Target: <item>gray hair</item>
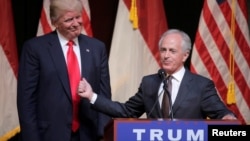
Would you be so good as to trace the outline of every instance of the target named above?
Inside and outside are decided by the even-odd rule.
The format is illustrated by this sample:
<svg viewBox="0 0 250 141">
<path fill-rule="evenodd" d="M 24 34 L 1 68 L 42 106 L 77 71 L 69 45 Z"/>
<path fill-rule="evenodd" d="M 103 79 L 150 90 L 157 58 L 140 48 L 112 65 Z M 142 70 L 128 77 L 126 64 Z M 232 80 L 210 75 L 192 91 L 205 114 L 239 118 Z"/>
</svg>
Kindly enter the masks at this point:
<svg viewBox="0 0 250 141">
<path fill-rule="evenodd" d="M 158 46 L 161 47 L 161 45 L 165 37 L 170 34 L 179 34 L 182 38 L 182 42 L 181 44 L 183 51 L 187 51 L 190 52 L 191 50 L 191 40 L 189 36 L 184 32 L 180 30 L 176 29 L 170 29 L 168 30 L 162 34 L 162 35 L 159 41 Z"/>
<path fill-rule="evenodd" d="M 61 16 L 66 12 L 69 11 L 75 11 L 82 12 L 83 7 L 81 1 L 79 0 L 50 0 L 50 17 L 52 24 L 56 22 L 60 17 Z"/>
</svg>

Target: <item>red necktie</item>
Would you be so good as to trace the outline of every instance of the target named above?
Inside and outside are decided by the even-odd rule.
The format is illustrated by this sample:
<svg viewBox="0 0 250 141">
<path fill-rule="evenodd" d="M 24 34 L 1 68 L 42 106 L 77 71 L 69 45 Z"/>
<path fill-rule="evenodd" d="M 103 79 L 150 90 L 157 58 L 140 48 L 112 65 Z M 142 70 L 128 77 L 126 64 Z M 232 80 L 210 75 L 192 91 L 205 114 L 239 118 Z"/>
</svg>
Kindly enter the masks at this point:
<svg viewBox="0 0 250 141">
<path fill-rule="evenodd" d="M 67 44 L 69 46 L 67 54 L 67 65 L 68 73 L 70 84 L 71 92 L 72 96 L 73 110 L 73 117 L 72 126 L 72 130 L 75 131 L 79 128 L 78 110 L 78 106 L 80 98 L 77 94 L 77 89 L 80 79 L 80 72 L 78 63 L 76 55 L 73 50 L 73 47 L 74 43 L 71 39 Z"/>
</svg>

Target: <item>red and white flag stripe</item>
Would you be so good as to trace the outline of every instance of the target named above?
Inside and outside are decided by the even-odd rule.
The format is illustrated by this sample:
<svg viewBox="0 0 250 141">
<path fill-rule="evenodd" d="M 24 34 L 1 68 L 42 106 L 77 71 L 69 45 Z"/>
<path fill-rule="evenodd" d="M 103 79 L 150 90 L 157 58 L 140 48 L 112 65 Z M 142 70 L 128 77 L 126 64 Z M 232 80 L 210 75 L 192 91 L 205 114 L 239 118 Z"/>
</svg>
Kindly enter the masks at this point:
<svg viewBox="0 0 250 141">
<path fill-rule="evenodd" d="M 167 25 L 163 2 L 160 0 L 120 0 L 119 2 L 118 9 L 111 47 L 109 61 L 112 91 L 112 99 L 114 100 L 123 101 L 127 100 L 130 96 L 134 95 L 138 88 L 140 82 L 143 76 L 148 74 L 157 73 L 160 66 L 159 60 L 158 44 L 161 34 L 167 30 Z M 137 8 L 138 24 L 138 28 L 134 29 L 133 24 L 129 19 L 131 5 L 132 1 L 135 2 L 135 7 Z"/>
<path fill-rule="evenodd" d="M 230 109 L 234 111 L 240 120 L 244 123 L 249 124 L 250 122 L 250 53 L 250 44 L 249 31 L 247 21 L 247 9 L 245 0 L 215 0 L 211 1 L 205 0 L 202 12 L 200 18 L 198 29 L 196 35 L 195 42 L 193 48 L 191 60 L 191 70 L 214 80 L 217 89 L 219 94 L 224 101 Z M 235 103 L 227 103 L 227 99 L 229 87 L 229 82 L 233 82 L 234 86 Z"/>
<path fill-rule="evenodd" d="M 48 33 L 54 30 L 56 28 L 54 27 L 53 27 L 50 21 L 49 14 L 49 10 L 50 0 L 44 0 L 43 2 L 43 6 L 41 12 L 41 14 L 38 27 L 37 36 L 42 35 L 46 33 Z M 82 33 L 89 36 L 93 36 L 92 31 L 90 19 L 90 11 L 89 4 L 88 0 L 80 0 L 82 1 L 83 9 L 82 14 L 83 24 L 83 28 Z"/>
<path fill-rule="evenodd" d="M 17 110 L 16 100 L 17 80 L 18 60 L 16 40 L 14 24 L 11 1 L 9 0 L 2 0 L 0 6 L 0 16 L 2 20 L 0 23 L 0 141 L 6 141 L 20 131 Z"/>
</svg>

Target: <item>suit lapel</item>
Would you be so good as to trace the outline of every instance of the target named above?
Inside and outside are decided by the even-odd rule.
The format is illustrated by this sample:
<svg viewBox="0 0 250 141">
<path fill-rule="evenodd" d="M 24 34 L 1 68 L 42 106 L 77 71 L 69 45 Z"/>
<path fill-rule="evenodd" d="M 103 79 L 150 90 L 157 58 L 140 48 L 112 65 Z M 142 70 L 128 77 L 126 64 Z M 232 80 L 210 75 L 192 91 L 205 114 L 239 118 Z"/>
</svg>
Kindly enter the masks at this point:
<svg viewBox="0 0 250 141">
<path fill-rule="evenodd" d="M 191 76 L 190 78 L 191 74 L 188 70 L 186 70 L 184 76 L 180 85 L 180 89 L 179 90 L 175 101 L 173 107 L 173 112 L 175 113 L 178 109 L 179 107 L 186 98 L 188 96 L 189 88 L 190 88 L 189 85 L 192 80 Z"/>
<path fill-rule="evenodd" d="M 79 46 L 80 48 L 81 64 L 81 77 L 85 77 L 88 81 L 88 77 L 91 72 L 90 68 L 92 67 L 88 67 L 94 64 L 92 62 L 91 55 L 93 50 L 90 47 L 90 46 L 86 40 L 85 41 L 84 35 L 82 35 L 78 37 Z"/>
<path fill-rule="evenodd" d="M 62 49 L 58 38 L 56 32 L 53 32 L 49 38 L 48 45 L 49 43 L 50 47 L 48 47 L 49 52 L 53 62 L 57 71 L 58 76 L 66 92 L 66 93 L 70 100 L 71 98 L 70 87 L 68 77 L 67 67 L 66 64 Z"/>
</svg>

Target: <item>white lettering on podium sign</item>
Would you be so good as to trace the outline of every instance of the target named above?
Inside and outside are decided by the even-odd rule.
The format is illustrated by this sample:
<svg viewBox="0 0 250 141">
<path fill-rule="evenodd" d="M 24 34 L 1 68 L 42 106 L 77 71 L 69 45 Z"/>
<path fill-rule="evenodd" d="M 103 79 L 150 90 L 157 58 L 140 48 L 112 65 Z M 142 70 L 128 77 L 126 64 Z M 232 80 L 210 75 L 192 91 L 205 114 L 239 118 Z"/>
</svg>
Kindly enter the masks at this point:
<svg viewBox="0 0 250 141">
<path fill-rule="evenodd" d="M 184 131 L 183 129 L 179 129 L 175 130 L 171 129 L 168 129 L 165 133 L 166 135 L 167 133 L 167 139 L 171 141 L 176 141 L 185 140 L 185 139 L 189 141 L 204 141 L 204 129 L 198 129 L 196 133 L 193 129 L 188 129 Z M 163 141 L 164 131 L 165 130 L 159 129 L 149 129 L 149 140 L 152 141 Z M 137 134 L 136 135 L 136 141 L 142 141 L 142 137 L 145 136 L 146 136 L 146 129 L 133 129 L 133 133 Z M 182 131 L 183 132 L 186 132 L 186 137 L 182 137 L 183 135 Z"/>
<path fill-rule="evenodd" d="M 145 122 L 118 122 L 116 131 L 117 129 L 116 141 L 169 141 L 207 141 L 207 131 L 208 131 L 206 123 L 201 121 L 192 122 L 188 121 L 147 121 Z"/>
<path fill-rule="evenodd" d="M 198 129 L 196 133 L 192 131 L 194 130 L 190 129 L 186 131 L 188 132 L 187 133 L 188 137 L 187 135 L 187 140 L 192 141 L 203 141 L 204 139 L 204 134 L 205 134 L 203 129 Z"/>
<path fill-rule="evenodd" d="M 144 129 L 133 129 L 133 133 L 136 133 L 137 136 L 136 137 L 137 140 L 142 140 L 142 133 L 145 133 L 147 131 Z"/>
<path fill-rule="evenodd" d="M 159 129 L 150 129 L 150 140 L 162 140 L 163 132 L 163 130 Z"/>
</svg>

